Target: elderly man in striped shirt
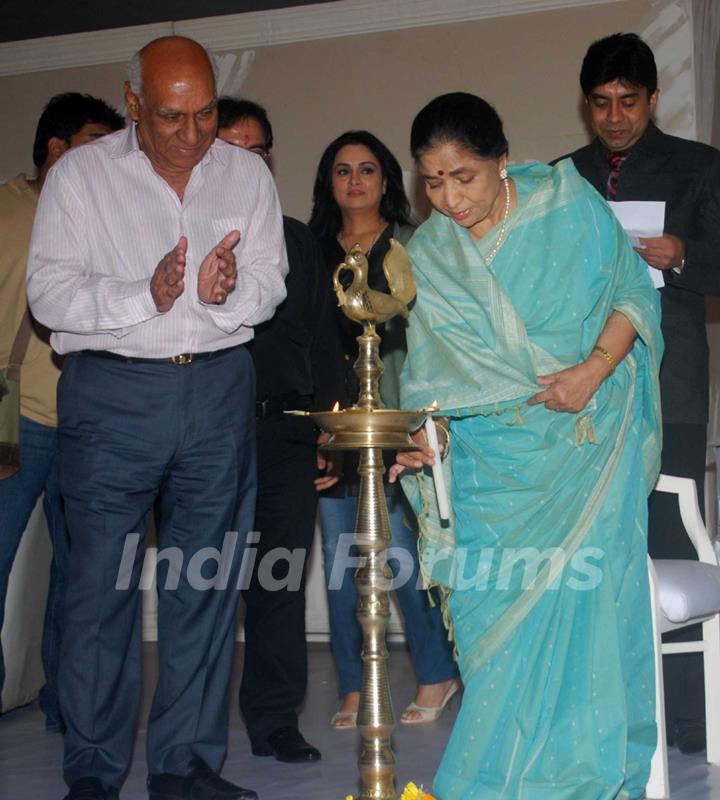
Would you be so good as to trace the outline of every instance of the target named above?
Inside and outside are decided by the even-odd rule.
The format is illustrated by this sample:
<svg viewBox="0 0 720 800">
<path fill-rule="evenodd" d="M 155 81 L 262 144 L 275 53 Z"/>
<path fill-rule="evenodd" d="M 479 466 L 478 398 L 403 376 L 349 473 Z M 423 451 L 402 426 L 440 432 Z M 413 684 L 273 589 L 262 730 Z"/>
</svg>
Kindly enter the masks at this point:
<svg viewBox="0 0 720 800">
<path fill-rule="evenodd" d="M 246 347 L 255 325 L 269 318 L 285 295 L 286 258 L 281 214 L 273 181 L 261 158 L 215 139 L 217 122 L 215 77 L 209 56 L 199 44 L 181 37 L 167 37 L 150 43 L 133 58 L 125 94 L 131 127 L 69 154 L 48 175 L 35 221 L 28 269 L 28 296 L 34 315 L 54 332 L 50 343 L 67 358 L 58 393 L 60 476 L 72 546 L 59 698 L 66 725 L 64 776 L 70 788 L 66 800 L 116 799 L 131 757 L 140 686 L 139 578 L 142 549 L 136 549 L 157 496 L 162 498 L 157 544 L 166 552 L 158 570 L 159 677 L 147 730 L 148 786 L 150 800 L 210 799 L 253 800 L 257 795 L 218 777 L 226 750 L 228 685 L 232 666 L 235 614 L 244 544 L 252 526 L 255 500 L 254 373 Z M 129 551 L 135 552 L 128 574 L 117 574 Z"/>
</svg>

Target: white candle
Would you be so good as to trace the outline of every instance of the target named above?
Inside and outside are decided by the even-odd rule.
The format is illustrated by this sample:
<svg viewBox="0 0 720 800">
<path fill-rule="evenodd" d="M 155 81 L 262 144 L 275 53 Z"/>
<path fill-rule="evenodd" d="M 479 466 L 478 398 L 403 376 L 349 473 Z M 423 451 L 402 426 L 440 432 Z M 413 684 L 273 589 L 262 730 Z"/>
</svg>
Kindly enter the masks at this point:
<svg viewBox="0 0 720 800">
<path fill-rule="evenodd" d="M 440 520 L 449 522 L 450 518 L 450 506 L 442 468 L 441 457 L 436 426 L 431 413 L 428 413 L 425 426 L 428 443 L 434 453 L 435 459 L 432 469 Z"/>
</svg>

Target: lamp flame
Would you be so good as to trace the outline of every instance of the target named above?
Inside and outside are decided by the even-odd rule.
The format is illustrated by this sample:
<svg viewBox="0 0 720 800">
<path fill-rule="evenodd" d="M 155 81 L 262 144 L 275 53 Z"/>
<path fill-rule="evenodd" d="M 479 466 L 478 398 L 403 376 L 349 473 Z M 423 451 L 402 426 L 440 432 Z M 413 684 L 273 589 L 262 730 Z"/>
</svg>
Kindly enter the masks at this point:
<svg viewBox="0 0 720 800">
<path fill-rule="evenodd" d="M 336 401 L 332 409 L 332 412 L 336 412 L 339 411 L 340 407 L 340 405 L 339 401 Z"/>
</svg>

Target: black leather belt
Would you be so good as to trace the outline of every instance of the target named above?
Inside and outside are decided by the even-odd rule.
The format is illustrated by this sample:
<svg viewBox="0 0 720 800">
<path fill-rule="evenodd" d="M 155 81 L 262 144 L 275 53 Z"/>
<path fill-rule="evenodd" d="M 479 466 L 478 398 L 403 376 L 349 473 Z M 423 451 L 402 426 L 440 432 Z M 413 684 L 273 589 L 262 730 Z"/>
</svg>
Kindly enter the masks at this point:
<svg viewBox="0 0 720 800">
<path fill-rule="evenodd" d="M 217 357 L 245 345 L 240 344 L 233 347 L 212 351 L 197 353 L 185 353 L 163 358 L 150 358 L 144 357 L 126 356 L 109 351 L 101 350 L 87 350 L 81 351 L 83 355 L 118 361 L 130 364 L 171 364 L 180 366 Z"/>
<path fill-rule="evenodd" d="M 257 419 L 277 418 L 282 416 L 285 411 L 296 410 L 306 410 L 310 408 L 312 397 L 293 394 L 275 398 L 269 398 L 262 401 L 256 401 L 256 415 Z"/>
</svg>

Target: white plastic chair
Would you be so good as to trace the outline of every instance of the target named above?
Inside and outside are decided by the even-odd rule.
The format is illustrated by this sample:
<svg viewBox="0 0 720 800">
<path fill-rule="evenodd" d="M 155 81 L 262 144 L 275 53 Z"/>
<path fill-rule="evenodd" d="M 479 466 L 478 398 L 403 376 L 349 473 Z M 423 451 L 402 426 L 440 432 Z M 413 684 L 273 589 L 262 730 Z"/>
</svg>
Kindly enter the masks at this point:
<svg viewBox="0 0 720 800">
<path fill-rule="evenodd" d="M 662 655 L 692 652 L 703 653 L 706 718 L 707 762 L 720 765 L 720 569 L 717 556 L 700 514 L 695 484 L 692 479 L 660 475 L 656 490 L 677 495 L 682 523 L 698 555 L 699 561 L 675 560 L 648 560 L 652 603 L 656 669 L 658 746 L 652 761 L 650 778 L 646 789 L 647 797 L 658 800 L 670 797 L 668 774 L 667 747 L 665 741 L 665 717 L 662 666 Z M 702 622 L 702 639 L 698 641 L 662 644 L 661 633 L 681 628 Z"/>
</svg>

